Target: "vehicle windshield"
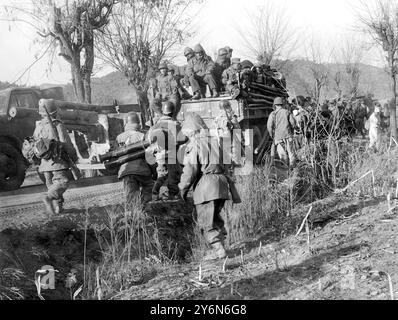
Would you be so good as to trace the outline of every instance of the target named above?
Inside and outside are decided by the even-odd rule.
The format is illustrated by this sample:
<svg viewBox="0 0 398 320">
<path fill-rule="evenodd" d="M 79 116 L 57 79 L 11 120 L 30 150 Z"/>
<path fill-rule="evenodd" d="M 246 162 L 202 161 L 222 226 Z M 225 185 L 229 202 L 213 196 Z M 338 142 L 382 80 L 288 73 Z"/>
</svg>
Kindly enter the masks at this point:
<svg viewBox="0 0 398 320">
<path fill-rule="evenodd" d="M 7 111 L 7 102 L 8 92 L 0 92 L 0 113 L 6 113 Z"/>
</svg>

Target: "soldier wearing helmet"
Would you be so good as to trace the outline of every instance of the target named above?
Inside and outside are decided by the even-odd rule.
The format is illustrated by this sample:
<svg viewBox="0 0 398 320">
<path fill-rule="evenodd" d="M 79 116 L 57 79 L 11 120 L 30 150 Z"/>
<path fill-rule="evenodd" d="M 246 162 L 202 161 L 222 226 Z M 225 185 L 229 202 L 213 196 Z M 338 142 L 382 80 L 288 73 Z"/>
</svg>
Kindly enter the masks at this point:
<svg viewBox="0 0 398 320">
<path fill-rule="evenodd" d="M 176 108 L 174 116 L 177 114 L 180 108 L 180 104 L 181 98 L 179 90 L 181 86 L 174 75 L 168 74 L 168 67 L 166 63 L 161 63 L 159 66 L 160 75 L 158 75 L 156 79 L 155 92 L 155 101 L 159 101 L 163 102 L 168 101 L 172 101 Z"/>
<path fill-rule="evenodd" d="M 222 77 L 222 82 L 226 89 L 229 94 L 233 95 L 237 89 L 238 91 L 239 89 L 239 83 L 241 68 L 240 59 L 238 58 L 233 58 L 231 61 L 231 66 L 223 72 Z"/>
<path fill-rule="evenodd" d="M 179 142 L 184 141 L 184 138 L 181 133 L 181 126 L 178 121 L 174 120 L 173 115 L 175 112 L 175 105 L 170 101 L 166 101 L 162 107 L 162 115 L 156 124 L 149 130 L 148 137 L 149 142 L 152 144 L 157 166 L 157 180 L 154 185 L 152 191 L 152 198 L 155 202 L 160 199 L 160 189 L 166 182 L 169 195 L 169 200 L 175 200 L 179 193 L 178 184 L 181 173 L 181 168 L 177 159 L 177 155 Z"/>
<path fill-rule="evenodd" d="M 133 160 L 121 165 L 117 177 L 123 181 L 124 190 L 126 203 L 128 208 L 133 207 L 135 198 L 140 198 L 141 202 L 144 204 L 152 200 L 152 190 L 154 183 L 152 177 L 152 172 L 148 164 L 145 159 L 139 159 Z M 141 123 L 138 114 L 134 112 L 129 112 L 124 120 L 124 132 L 117 136 L 116 141 L 120 147 L 124 147 L 141 142 L 145 141 L 145 136 L 141 131 Z"/>
<path fill-rule="evenodd" d="M 228 46 L 224 47 L 224 48 L 228 53 L 227 54 L 230 60 L 232 57 L 233 49 Z"/>
<path fill-rule="evenodd" d="M 208 85 L 212 93 L 212 97 L 218 97 L 219 95 L 218 91 L 217 84 L 214 74 L 215 65 L 212 59 L 206 53 L 201 45 L 199 43 L 194 47 L 195 57 L 188 62 L 187 73 L 192 90 L 194 94 L 193 99 L 198 100 L 205 96 L 206 92 L 206 85 Z"/>
<path fill-rule="evenodd" d="M 223 152 L 218 140 L 214 137 L 209 136 L 206 124 L 200 116 L 192 112 L 183 123 L 182 131 L 190 138 L 185 151 L 183 171 L 179 185 L 180 193 L 182 199 L 186 200 L 190 188 L 193 187 L 193 200 L 197 215 L 197 223 L 206 241 L 212 248 L 205 256 L 204 260 L 212 260 L 226 258 L 226 252 L 224 246 L 224 241 L 227 234 L 224 221 L 220 213 L 223 208 L 226 201 L 232 199 L 233 203 L 240 203 L 241 201 L 237 192 L 234 184 L 228 176 L 222 157 Z"/>
<path fill-rule="evenodd" d="M 218 86 L 220 89 L 220 91 L 223 91 L 224 87 L 221 80 L 223 72 L 231 66 L 231 59 L 229 55 L 229 51 L 224 48 L 222 48 L 218 50 L 218 54 L 217 59 L 215 63 L 215 70 L 214 72 L 215 76 Z"/>
<path fill-rule="evenodd" d="M 284 108 L 285 102 L 282 97 L 276 97 L 273 104 L 274 106 L 274 111 L 270 115 L 268 119 L 267 125 L 267 129 L 270 135 L 273 140 L 273 144 L 276 148 L 279 159 L 289 166 L 295 166 L 296 156 L 293 140 L 294 129 L 296 126 L 295 120 L 293 116 L 289 111 Z"/>
<path fill-rule="evenodd" d="M 60 213 L 62 211 L 64 200 L 63 195 L 68 187 L 70 166 L 67 160 L 60 154 L 55 154 L 49 149 L 47 155 L 40 160 L 39 172 L 43 173 L 45 178 L 45 183 L 48 190 L 43 199 L 48 214 L 52 215 Z M 49 99 L 41 99 L 39 102 L 39 113 L 42 117 L 42 120 L 38 121 L 34 130 L 33 137 L 37 144 L 43 142 L 41 145 L 51 146 L 51 140 L 59 141 L 64 149 L 70 157 L 72 161 L 76 162 L 78 158 L 68 133 L 62 122 L 57 115 L 58 110 L 53 100 Z M 47 112 L 49 113 L 50 117 L 48 117 Z"/>
</svg>

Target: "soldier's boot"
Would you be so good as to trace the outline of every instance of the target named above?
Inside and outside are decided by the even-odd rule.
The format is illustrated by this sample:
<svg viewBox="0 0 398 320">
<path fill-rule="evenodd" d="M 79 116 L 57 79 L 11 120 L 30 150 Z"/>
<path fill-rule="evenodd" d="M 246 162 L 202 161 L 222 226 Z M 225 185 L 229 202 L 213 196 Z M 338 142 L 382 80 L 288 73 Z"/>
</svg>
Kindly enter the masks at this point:
<svg viewBox="0 0 398 320">
<path fill-rule="evenodd" d="M 213 260 L 222 259 L 226 257 L 227 255 L 224 247 L 221 241 L 211 244 L 212 248 L 212 250 L 207 253 L 203 259 L 203 261 L 209 261 Z"/>
<path fill-rule="evenodd" d="M 62 213 L 63 209 L 63 202 L 59 200 L 53 200 L 53 206 L 55 213 L 55 214 L 59 215 L 58 214 Z"/>
<path fill-rule="evenodd" d="M 200 100 L 202 96 L 201 95 L 200 91 L 196 91 L 198 92 L 195 92 L 193 97 L 191 98 L 194 100 Z"/>
<path fill-rule="evenodd" d="M 54 209 L 52 200 L 48 196 L 44 196 L 43 201 L 45 205 L 47 213 L 50 215 L 55 215 L 55 211 Z"/>
<path fill-rule="evenodd" d="M 213 93 L 212 97 L 215 98 L 219 97 L 220 96 L 219 92 L 215 89 L 213 89 Z"/>
</svg>

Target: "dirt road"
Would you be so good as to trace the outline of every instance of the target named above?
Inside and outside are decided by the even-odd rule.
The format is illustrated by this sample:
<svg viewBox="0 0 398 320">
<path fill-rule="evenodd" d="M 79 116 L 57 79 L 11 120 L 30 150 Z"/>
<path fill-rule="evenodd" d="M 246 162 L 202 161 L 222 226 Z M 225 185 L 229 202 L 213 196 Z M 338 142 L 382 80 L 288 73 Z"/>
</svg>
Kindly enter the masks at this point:
<svg viewBox="0 0 398 320">
<path fill-rule="evenodd" d="M 10 227 L 14 227 L 28 224 L 29 225 L 39 223 L 47 219 L 45 212 L 44 206 L 41 200 L 43 193 L 47 190 L 43 184 L 37 185 L 27 184 L 20 189 L 15 191 L 0 193 L 0 231 Z M 118 182 L 117 177 L 97 177 L 75 181 L 70 183 L 70 187 L 65 194 L 65 210 L 83 210 L 89 207 L 103 207 L 122 203 L 123 199 L 123 193 L 122 184 Z"/>
</svg>

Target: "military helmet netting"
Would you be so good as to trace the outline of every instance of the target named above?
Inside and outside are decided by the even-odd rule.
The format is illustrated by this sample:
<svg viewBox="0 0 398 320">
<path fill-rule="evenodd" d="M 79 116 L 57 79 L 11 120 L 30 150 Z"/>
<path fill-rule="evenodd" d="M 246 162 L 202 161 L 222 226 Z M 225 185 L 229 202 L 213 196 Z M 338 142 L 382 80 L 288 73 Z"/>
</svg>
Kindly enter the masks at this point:
<svg viewBox="0 0 398 320">
<path fill-rule="evenodd" d="M 276 97 L 274 100 L 273 105 L 283 105 L 283 98 L 281 97 Z"/>
<path fill-rule="evenodd" d="M 221 48 L 220 50 L 219 48 L 218 55 L 221 56 L 228 55 L 229 53 L 227 49 L 223 48 Z"/>
<path fill-rule="evenodd" d="M 173 114 L 175 110 L 175 106 L 173 102 L 169 101 L 168 101 L 164 103 L 162 107 L 162 113 L 165 115 L 169 115 Z"/>
<path fill-rule="evenodd" d="M 168 69 L 167 64 L 165 63 L 160 63 L 159 66 L 158 70 L 159 68 L 159 70 L 164 69 Z"/>
<path fill-rule="evenodd" d="M 231 109 L 231 105 L 229 101 L 227 100 L 222 100 L 221 102 L 220 100 L 219 107 L 222 110 L 228 109 Z"/>
<path fill-rule="evenodd" d="M 193 54 L 194 52 L 192 48 L 188 47 L 187 46 L 184 50 L 184 56 L 186 56 L 190 54 Z"/>
<path fill-rule="evenodd" d="M 138 114 L 135 112 L 130 112 L 126 115 L 125 119 L 125 123 L 128 124 L 140 124 L 140 122 Z"/>
<path fill-rule="evenodd" d="M 201 44 L 198 44 L 194 46 L 194 52 L 197 53 L 204 52 L 204 49 Z"/>
<path fill-rule="evenodd" d="M 208 129 L 208 128 L 204 121 L 198 114 L 194 113 L 189 113 L 186 117 L 182 125 L 182 130 L 190 130 L 197 131 L 204 130 Z"/>
<path fill-rule="evenodd" d="M 45 115 L 47 114 L 44 108 L 45 107 L 48 113 L 51 115 L 57 112 L 57 108 L 55 104 L 53 99 L 40 99 L 39 102 L 39 114 L 41 115 Z"/>
</svg>

